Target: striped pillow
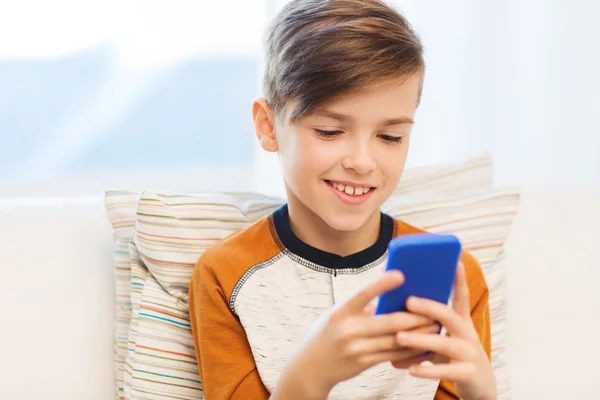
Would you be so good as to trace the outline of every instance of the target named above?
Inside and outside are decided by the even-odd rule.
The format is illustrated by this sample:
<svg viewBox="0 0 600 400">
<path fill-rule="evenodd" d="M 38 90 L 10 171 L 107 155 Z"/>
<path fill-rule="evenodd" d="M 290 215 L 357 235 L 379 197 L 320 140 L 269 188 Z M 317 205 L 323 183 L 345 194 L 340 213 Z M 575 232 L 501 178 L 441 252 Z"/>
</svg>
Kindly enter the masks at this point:
<svg viewBox="0 0 600 400">
<path fill-rule="evenodd" d="M 508 188 L 490 191 L 485 193 L 451 197 L 443 196 L 433 196 L 419 199 L 394 196 L 381 208 L 388 214 L 433 233 L 454 233 L 459 237 L 464 248 L 470 252 L 480 263 L 490 291 L 489 304 L 490 308 L 492 343 L 492 362 L 497 378 L 498 399 L 505 400 L 509 398 L 509 385 L 506 364 L 506 323 L 507 287 L 504 246 L 520 202 L 520 195 L 517 190 Z"/>
<path fill-rule="evenodd" d="M 136 192 L 122 191 L 107 191 L 105 195 L 105 208 L 110 222 L 113 228 L 115 281 L 116 288 L 115 333 L 114 355 L 115 361 L 116 399 L 132 398 L 133 377 L 136 372 L 132 368 L 143 355 L 143 351 L 153 351 L 142 346 L 138 349 L 136 345 L 137 325 L 139 318 L 142 295 L 146 281 L 156 282 L 142 261 L 133 240 L 136 221 L 136 212 L 137 204 L 140 194 Z M 254 219 L 260 218 L 266 212 L 254 206 L 252 199 L 257 195 L 240 193 L 228 196 L 223 194 L 213 200 L 218 202 L 225 198 L 230 198 L 245 209 L 250 218 L 257 213 Z M 143 312 L 141 318 L 148 318 Z"/>
<path fill-rule="evenodd" d="M 144 278 L 137 284 L 140 291 L 139 303 L 132 298 L 134 312 L 132 317 L 124 387 L 125 398 L 153 398 L 202 399 L 203 395 L 196 361 L 187 305 L 189 283 L 192 271 L 200 255 L 208 248 L 230 234 L 270 213 L 282 205 L 282 201 L 255 194 L 230 195 L 217 193 L 194 195 L 160 194 L 153 192 L 144 192 L 140 197 L 137 209 L 137 223 L 132 254 L 132 267 L 143 272 L 136 275 Z"/>
<path fill-rule="evenodd" d="M 406 170 L 402 175 L 400 183 L 394 194 L 395 195 L 411 195 L 417 193 L 421 195 L 451 194 L 466 193 L 490 189 L 492 187 L 493 173 L 493 166 L 491 156 L 484 154 L 472 158 L 463 163 L 454 164 L 452 163 L 446 163 L 429 166 L 412 168 Z"/>
<path fill-rule="evenodd" d="M 131 272 L 131 278 L 130 282 L 131 288 L 131 312 L 129 324 L 129 328 L 126 338 L 126 356 L 124 362 L 124 372 L 119 394 L 128 399 L 137 398 L 132 392 L 133 384 L 132 377 L 135 372 L 132 366 L 136 365 L 136 359 L 143 356 L 144 347 L 137 347 L 136 341 L 138 329 L 138 323 L 142 309 L 142 298 L 144 291 L 147 287 L 146 283 L 151 277 L 141 259 L 133 240 L 130 240 L 128 249 Z"/>
<path fill-rule="evenodd" d="M 169 294 L 186 301 L 192 269 L 202 253 L 223 238 L 257 220 L 281 206 L 282 200 L 255 194 L 229 194 L 209 193 L 205 194 L 189 195 L 144 192 L 140 198 L 137 209 L 137 227 L 134 239 L 144 263 L 153 276 Z"/>
<path fill-rule="evenodd" d="M 123 398 L 123 387 L 124 367 L 127 349 L 127 338 L 130 327 L 132 308 L 131 300 L 132 296 L 131 273 L 129 249 L 134 233 L 136 214 L 136 206 L 139 193 L 120 191 L 110 191 L 105 194 L 105 207 L 108 218 L 113 228 L 113 245 L 116 297 L 114 357 L 115 361 L 115 370 L 117 398 Z"/>
</svg>

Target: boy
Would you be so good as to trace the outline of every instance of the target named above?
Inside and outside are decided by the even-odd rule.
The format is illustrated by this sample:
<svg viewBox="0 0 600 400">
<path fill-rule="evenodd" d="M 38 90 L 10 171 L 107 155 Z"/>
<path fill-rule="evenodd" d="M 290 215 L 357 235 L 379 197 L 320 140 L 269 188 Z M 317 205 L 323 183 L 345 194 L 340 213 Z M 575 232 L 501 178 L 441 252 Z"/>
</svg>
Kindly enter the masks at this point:
<svg viewBox="0 0 600 400">
<path fill-rule="evenodd" d="M 264 150 L 279 153 L 288 199 L 286 206 L 207 251 L 195 267 L 189 293 L 189 307 L 202 383 L 207 400 L 234 399 L 457 399 L 495 399 L 495 378 L 489 361 L 490 347 L 488 292 L 480 267 L 470 255 L 464 254 L 456 278 L 452 307 L 414 297 L 408 301 L 409 312 L 375 316 L 373 305 L 379 295 L 403 283 L 400 272 L 384 274 L 387 244 L 395 236 L 422 231 L 381 213 L 380 206 L 396 188 L 405 164 L 413 119 L 420 98 L 424 69 L 421 44 L 403 17 L 378 0 L 298 0 L 287 5 L 277 16 L 268 34 L 266 45 L 265 97 L 253 102 L 252 113 L 258 138 Z M 449 334 L 436 334 L 439 322 Z M 436 358 L 420 356 L 427 351 Z"/>
</svg>

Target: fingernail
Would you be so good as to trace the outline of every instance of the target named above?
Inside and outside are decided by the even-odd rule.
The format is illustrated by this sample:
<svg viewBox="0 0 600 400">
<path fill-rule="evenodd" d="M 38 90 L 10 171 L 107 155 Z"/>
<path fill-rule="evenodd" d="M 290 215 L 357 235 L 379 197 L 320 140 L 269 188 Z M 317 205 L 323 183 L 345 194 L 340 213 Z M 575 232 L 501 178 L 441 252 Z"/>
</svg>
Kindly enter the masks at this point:
<svg viewBox="0 0 600 400">
<path fill-rule="evenodd" d="M 408 342 L 410 338 L 409 334 L 405 332 L 399 332 L 397 336 L 399 341 L 403 342 L 404 343 Z"/>
<path fill-rule="evenodd" d="M 404 276 L 401 271 L 395 270 L 391 270 L 393 271 L 390 271 L 394 279 L 399 281 L 404 279 Z"/>
<path fill-rule="evenodd" d="M 421 303 L 419 299 L 415 297 L 409 297 L 408 301 L 408 305 L 411 307 L 418 307 L 420 304 Z"/>
</svg>

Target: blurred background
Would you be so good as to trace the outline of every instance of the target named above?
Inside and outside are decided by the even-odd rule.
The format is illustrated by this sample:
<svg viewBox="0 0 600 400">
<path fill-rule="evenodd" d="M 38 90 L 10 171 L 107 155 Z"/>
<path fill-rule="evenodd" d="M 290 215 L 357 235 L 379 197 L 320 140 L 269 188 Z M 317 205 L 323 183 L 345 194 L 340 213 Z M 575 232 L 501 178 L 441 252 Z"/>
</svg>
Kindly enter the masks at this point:
<svg viewBox="0 0 600 400">
<path fill-rule="evenodd" d="M 283 194 L 276 157 L 257 151 L 250 113 L 251 100 L 260 93 L 263 33 L 268 21 L 287 1 L 267 0 L 190 1 L 83 0 L 0 0 L 0 196 L 83 195 L 100 193 L 107 189 L 141 190 L 151 188 L 187 191 L 220 190 L 260 190 L 269 194 Z M 394 0 L 388 2 L 407 16 L 424 42 L 427 67 L 423 99 L 417 115 L 408 166 L 458 160 L 487 151 L 494 157 L 496 185 L 567 185 L 600 183 L 600 130 L 596 119 L 600 105 L 600 26 L 597 22 L 600 3 L 583 0 Z"/>
</svg>

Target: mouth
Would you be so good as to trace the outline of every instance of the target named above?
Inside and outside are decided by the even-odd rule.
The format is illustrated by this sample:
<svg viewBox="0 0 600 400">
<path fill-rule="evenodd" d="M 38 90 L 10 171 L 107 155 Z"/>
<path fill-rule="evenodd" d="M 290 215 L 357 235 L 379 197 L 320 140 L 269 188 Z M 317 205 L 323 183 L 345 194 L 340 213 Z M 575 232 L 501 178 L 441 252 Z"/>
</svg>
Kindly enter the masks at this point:
<svg viewBox="0 0 600 400">
<path fill-rule="evenodd" d="M 330 180 L 325 180 L 325 182 L 329 187 L 335 196 L 345 204 L 352 205 L 359 205 L 367 201 L 376 189 L 375 187 L 364 184 L 358 184 L 347 182 L 334 181 Z"/>
<path fill-rule="evenodd" d="M 333 188 L 349 196 L 362 196 L 367 194 L 371 191 L 375 189 L 374 187 L 365 185 L 346 183 L 345 181 L 344 183 L 337 181 L 325 180 L 326 183 Z"/>
</svg>

